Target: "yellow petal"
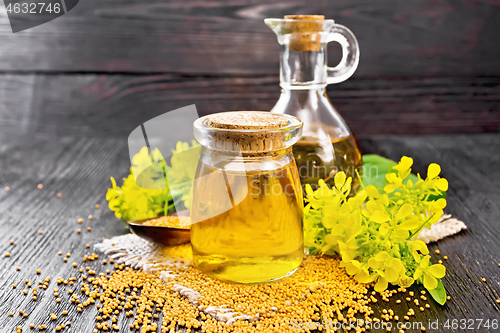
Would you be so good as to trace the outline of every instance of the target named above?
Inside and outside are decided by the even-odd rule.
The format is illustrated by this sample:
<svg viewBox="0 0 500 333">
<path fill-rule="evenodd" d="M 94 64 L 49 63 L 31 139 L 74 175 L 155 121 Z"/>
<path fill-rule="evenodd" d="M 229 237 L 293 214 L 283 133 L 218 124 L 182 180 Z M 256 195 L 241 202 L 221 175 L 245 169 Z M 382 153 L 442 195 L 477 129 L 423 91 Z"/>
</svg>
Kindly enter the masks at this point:
<svg viewBox="0 0 500 333">
<path fill-rule="evenodd" d="M 378 190 L 375 186 L 371 185 L 368 185 L 365 189 L 366 192 L 368 196 L 375 198 L 381 197 L 380 196 L 380 194 Z"/>
<path fill-rule="evenodd" d="M 433 179 L 437 177 L 441 171 L 441 167 L 437 164 L 435 163 L 431 163 L 428 168 L 427 175 L 428 179 Z"/>
<path fill-rule="evenodd" d="M 396 187 L 394 184 L 389 184 L 384 187 L 384 192 L 389 193 L 391 193 L 395 191 Z"/>
<path fill-rule="evenodd" d="M 448 181 L 445 179 L 443 178 L 441 178 L 435 181 L 435 186 L 441 191 L 447 191 L 448 189 Z"/>
<path fill-rule="evenodd" d="M 428 255 L 423 257 L 421 262 L 420 263 L 420 267 L 424 269 L 425 271 L 429 265 L 430 255 L 429 257 Z"/>
<path fill-rule="evenodd" d="M 392 283 L 397 281 L 399 279 L 399 275 L 394 268 L 390 267 L 387 267 L 385 271 L 385 277 L 387 281 Z"/>
<path fill-rule="evenodd" d="M 421 268 L 419 267 L 418 266 L 414 273 L 413 278 L 416 280 L 422 276 L 423 272 Z"/>
<path fill-rule="evenodd" d="M 374 287 L 375 291 L 380 292 L 386 290 L 388 286 L 388 283 L 386 279 L 380 276 L 377 282 Z"/>
<path fill-rule="evenodd" d="M 369 283 L 374 281 L 378 276 L 377 274 L 369 275 L 368 273 L 363 270 L 362 270 L 359 272 L 354 276 L 355 280 L 361 283 Z"/>
<path fill-rule="evenodd" d="M 344 184 L 346 180 L 346 176 L 344 172 L 341 171 L 337 173 L 334 178 L 335 185 L 338 189 L 339 188 Z"/>
<path fill-rule="evenodd" d="M 374 211 L 374 213 L 370 216 L 370 220 L 377 223 L 382 223 L 386 222 L 390 220 L 390 217 L 386 214 L 382 212 L 377 210 L 378 211 Z"/>
<path fill-rule="evenodd" d="M 413 207 L 411 204 L 407 203 L 405 203 L 399 210 L 397 214 L 397 218 L 400 220 L 401 220 L 406 217 L 413 212 Z"/>
<path fill-rule="evenodd" d="M 435 277 L 437 278 L 441 278 L 445 276 L 446 269 L 445 266 L 444 266 L 440 264 L 435 264 L 431 266 L 430 266 L 427 271 Z"/>
<path fill-rule="evenodd" d="M 424 287 L 429 290 L 435 289 L 438 285 L 438 281 L 437 280 L 435 277 L 428 273 L 424 273 Z"/>
</svg>

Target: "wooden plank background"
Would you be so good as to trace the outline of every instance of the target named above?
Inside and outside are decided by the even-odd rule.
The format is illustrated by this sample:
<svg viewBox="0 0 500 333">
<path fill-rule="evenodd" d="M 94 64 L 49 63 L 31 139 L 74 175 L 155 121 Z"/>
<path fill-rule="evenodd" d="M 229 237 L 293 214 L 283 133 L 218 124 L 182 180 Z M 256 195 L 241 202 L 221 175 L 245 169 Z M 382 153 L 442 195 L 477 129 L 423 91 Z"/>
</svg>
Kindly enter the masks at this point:
<svg viewBox="0 0 500 333">
<path fill-rule="evenodd" d="M 113 213 L 106 208 L 105 193 L 110 184 L 109 177 L 121 178 L 127 174 L 129 166 L 126 140 L 110 138 L 89 138 L 69 136 L 57 137 L 44 133 L 36 133 L 29 136 L 13 130 L 7 130 L 0 133 L 0 311 L 0 332 L 11 333 L 19 325 L 23 326 L 23 332 L 30 331 L 28 324 L 47 325 L 47 332 L 54 332 L 57 325 L 71 320 L 71 327 L 62 332 L 89 333 L 95 328 L 97 312 L 95 305 L 85 308 L 82 313 L 76 312 L 76 305 L 69 303 L 68 289 L 72 289 L 85 301 L 79 288 L 87 265 L 98 274 L 111 267 L 101 264 L 102 256 L 94 262 L 82 262 L 82 256 L 91 254 L 95 250 L 84 245 L 100 242 L 101 237 L 110 237 L 126 233 L 125 224 L 114 217 Z M 495 303 L 500 297 L 500 270 L 498 266 L 500 249 L 500 231 L 498 227 L 500 187 L 500 155 L 500 134 L 482 134 L 385 138 L 366 139 L 360 141 L 363 151 L 377 153 L 396 160 L 405 154 L 415 159 L 414 172 L 425 173 L 427 164 L 434 162 L 441 164 L 444 177 L 450 181 L 447 211 L 466 222 L 468 229 L 456 235 L 429 245 L 433 263 L 447 255 L 449 259 L 443 261 L 448 271 L 443 282 L 451 299 L 443 307 L 429 299 L 431 307 L 422 312 L 411 302 L 406 302 L 401 294 L 397 294 L 387 303 L 381 300 L 371 305 L 377 318 L 383 309 L 393 309 L 401 319 L 411 307 L 417 313 L 410 321 L 421 321 L 426 326 L 429 321 L 439 320 L 439 329 L 427 332 L 491 332 L 495 330 L 474 326 L 473 330 L 444 329 L 445 320 L 462 319 L 500 319 L 500 304 Z M 31 300 L 31 289 L 26 288 L 25 279 L 29 279 L 34 285 L 49 275 L 51 280 L 47 290 L 39 290 L 37 301 Z M 131 332 L 127 327 L 133 320 L 124 316 L 122 311 L 117 322 L 123 332 Z M 57 285 L 56 278 L 77 277 L 75 285 Z M 62 303 L 57 303 L 51 291 L 58 287 Z M 55 313 L 59 319 L 51 322 L 49 313 Z M 72 253 L 67 263 L 62 260 L 67 252 Z M 410 289 L 419 294 L 421 287 L 415 285 Z M 18 313 L 20 309 L 29 316 L 23 319 Z M 44 184 L 43 190 L 36 189 L 39 182 Z M 76 223 L 79 217 L 85 218 L 82 224 Z M 90 213 L 95 217 L 91 221 L 86 218 Z M 97 210 L 93 207 L 97 202 L 102 206 Z M 434 250 L 440 248 L 441 254 L 436 256 Z M 11 188 L 9 192 L 2 190 L 6 185 Z M 29 290 L 28 296 L 22 294 L 23 290 Z M 67 316 L 62 315 L 63 309 L 69 312 Z M 6 259 L 5 252 L 10 252 L 11 256 Z M 84 273 L 79 273 L 78 268 L 84 268 Z M 403 299 L 401 304 L 396 303 L 396 299 Z M 57 199 L 58 191 L 64 195 Z M 87 226 L 91 226 L 91 232 L 86 231 Z M 79 227 L 83 233 L 76 233 Z M 14 246 L 8 243 L 14 239 Z M 35 274 L 38 268 L 42 274 Z M 18 284 L 14 290 L 11 284 Z"/>
<path fill-rule="evenodd" d="M 119 134 L 125 136 L 141 122 L 173 109 L 195 103 L 201 114 L 230 110 L 270 110 L 279 97 L 278 74 L 279 48 L 275 36 L 263 22 L 265 17 L 281 17 L 285 14 L 301 14 L 320 13 L 349 27 L 359 39 L 361 58 L 358 70 L 349 81 L 327 88 L 332 101 L 359 138 L 394 134 L 432 134 L 498 132 L 500 128 L 500 4 L 497 0 L 384 0 L 296 1 L 240 0 L 234 1 L 105 0 L 101 1 L 82 1 L 66 15 L 35 28 L 12 34 L 5 11 L 0 10 L 0 123 L 20 130 L 104 136 Z M 330 46 L 329 62 L 333 65 L 339 58 L 339 48 Z"/>
</svg>

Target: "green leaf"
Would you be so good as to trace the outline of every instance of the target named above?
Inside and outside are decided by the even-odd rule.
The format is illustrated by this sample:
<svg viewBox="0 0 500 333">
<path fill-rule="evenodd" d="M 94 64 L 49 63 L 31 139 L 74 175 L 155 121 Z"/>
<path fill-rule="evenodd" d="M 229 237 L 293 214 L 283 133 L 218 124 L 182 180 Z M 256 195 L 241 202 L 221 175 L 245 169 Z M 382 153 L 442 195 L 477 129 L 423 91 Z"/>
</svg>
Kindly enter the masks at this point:
<svg viewBox="0 0 500 333">
<path fill-rule="evenodd" d="M 446 291 L 442 283 L 441 279 L 437 279 L 438 281 L 438 285 L 435 289 L 429 290 L 428 290 L 430 295 L 434 298 L 433 299 L 441 305 L 444 305 L 446 301 Z"/>
</svg>

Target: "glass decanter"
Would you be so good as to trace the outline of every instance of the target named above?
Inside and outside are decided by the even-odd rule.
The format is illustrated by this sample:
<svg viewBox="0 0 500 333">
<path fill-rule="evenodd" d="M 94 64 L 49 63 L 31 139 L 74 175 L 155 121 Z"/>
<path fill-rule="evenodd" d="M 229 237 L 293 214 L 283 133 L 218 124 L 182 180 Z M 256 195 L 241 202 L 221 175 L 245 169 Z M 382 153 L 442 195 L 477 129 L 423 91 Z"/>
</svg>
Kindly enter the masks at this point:
<svg viewBox="0 0 500 333">
<path fill-rule="evenodd" d="M 276 34 L 281 47 L 280 60 L 280 85 L 282 89 L 281 96 L 271 112 L 292 115 L 299 118 L 304 123 L 302 138 L 292 147 L 302 184 L 309 184 L 315 188 L 321 178 L 331 187 L 334 176 L 338 171 L 343 171 L 349 176 L 353 177 L 353 192 L 355 192 L 359 183 L 356 170 L 362 167 L 361 153 L 356 139 L 343 119 L 334 108 L 325 92 L 328 84 L 339 83 L 349 78 L 355 71 L 359 62 L 359 48 L 356 38 L 349 29 L 341 25 L 335 24 L 333 20 L 326 20 L 320 15 L 289 15 L 282 19 L 265 18 L 265 22 Z M 328 67 L 326 63 L 327 57 L 327 44 L 334 41 L 342 46 L 342 59 L 336 67 Z"/>
</svg>

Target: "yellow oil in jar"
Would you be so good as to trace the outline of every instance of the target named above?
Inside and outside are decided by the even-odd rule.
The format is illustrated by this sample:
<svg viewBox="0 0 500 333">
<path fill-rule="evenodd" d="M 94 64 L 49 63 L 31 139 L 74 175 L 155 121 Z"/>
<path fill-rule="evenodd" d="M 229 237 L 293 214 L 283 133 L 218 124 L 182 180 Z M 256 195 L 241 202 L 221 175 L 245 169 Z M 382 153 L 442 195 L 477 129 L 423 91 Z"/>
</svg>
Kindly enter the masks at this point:
<svg viewBox="0 0 500 333">
<path fill-rule="evenodd" d="M 340 137 L 331 136 L 331 143 L 326 141 L 323 145 L 320 141 L 310 139 L 306 136 L 302 138 L 293 146 L 293 152 L 302 184 L 310 184 L 314 188 L 318 185 L 318 180 L 322 179 L 330 186 L 334 186 L 334 176 L 337 172 L 342 171 L 349 177 L 353 178 L 352 187 L 352 193 L 356 193 L 359 188 L 359 180 L 356 173 L 356 169 L 361 175 L 362 157 L 355 136 L 351 135 Z"/>
<path fill-rule="evenodd" d="M 201 221 L 191 225 L 191 241 L 194 261 L 197 267 L 205 273 L 223 280 L 242 283 L 255 283 L 269 281 L 291 274 L 301 264 L 303 255 L 303 241 L 302 218 L 303 201 L 299 177 L 292 157 L 291 162 L 281 167 L 270 166 L 267 171 L 257 170 L 235 171 L 217 169 L 200 162 L 198 173 L 199 177 L 195 180 L 193 205 L 191 215 L 194 221 Z M 227 210 L 221 207 L 224 196 L 229 195 L 231 199 L 231 208 Z M 226 186 L 214 184 L 225 178 Z M 223 212 L 214 216 L 219 210 Z M 205 175 L 211 175 L 208 179 Z"/>
</svg>

